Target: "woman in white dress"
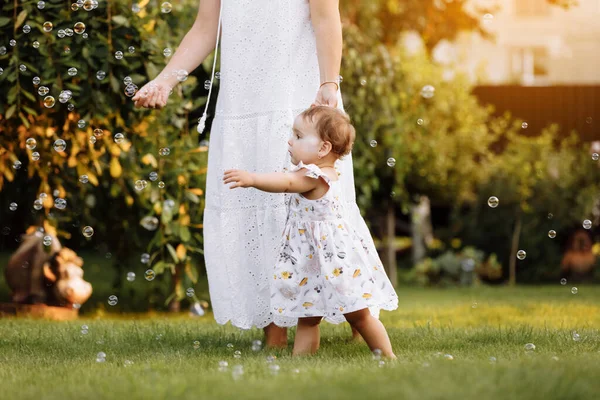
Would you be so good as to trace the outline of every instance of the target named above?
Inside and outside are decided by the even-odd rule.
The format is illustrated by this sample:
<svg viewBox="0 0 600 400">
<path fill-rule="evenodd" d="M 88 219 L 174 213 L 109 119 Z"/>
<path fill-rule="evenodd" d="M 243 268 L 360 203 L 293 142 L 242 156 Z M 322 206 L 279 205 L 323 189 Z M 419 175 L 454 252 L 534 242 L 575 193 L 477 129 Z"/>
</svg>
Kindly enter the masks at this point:
<svg viewBox="0 0 600 400">
<path fill-rule="evenodd" d="M 269 307 L 270 293 L 268 280 L 286 218 L 287 195 L 261 192 L 255 189 L 244 191 L 232 191 L 220 181 L 225 170 L 234 168 L 264 173 L 282 171 L 291 166 L 287 146 L 295 116 L 312 104 L 342 107 L 338 81 L 342 49 L 342 34 L 338 0 L 201 0 L 196 21 L 161 74 L 143 87 L 133 99 L 138 107 L 161 108 L 166 104 L 170 89 L 177 85 L 177 70 L 193 71 L 221 42 L 220 89 L 210 135 L 204 219 L 204 252 L 211 301 L 216 321 L 221 325 L 230 321 L 236 327 L 248 329 L 254 326 L 265 330 L 267 346 L 287 346 L 287 330 L 274 325 L 289 326 L 296 322 L 272 314 Z M 336 165 L 342 182 L 345 208 L 349 218 L 360 229 L 367 229 L 356 204 L 351 155 Z M 199 131 L 203 129 L 205 115 L 200 122 Z"/>
</svg>

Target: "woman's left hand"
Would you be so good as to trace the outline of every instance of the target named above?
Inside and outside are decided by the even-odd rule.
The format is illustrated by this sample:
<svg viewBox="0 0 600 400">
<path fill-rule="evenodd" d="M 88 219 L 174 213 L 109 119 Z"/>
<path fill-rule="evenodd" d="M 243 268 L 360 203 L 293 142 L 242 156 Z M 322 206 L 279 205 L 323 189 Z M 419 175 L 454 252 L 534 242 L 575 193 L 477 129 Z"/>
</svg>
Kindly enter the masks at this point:
<svg viewBox="0 0 600 400">
<path fill-rule="evenodd" d="M 337 107 L 338 98 L 337 94 L 337 86 L 333 83 L 327 83 L 319 88 L 316 98 L 311 107 L 318 106 L 329 106 L 335 108 Z"/>
</svg>

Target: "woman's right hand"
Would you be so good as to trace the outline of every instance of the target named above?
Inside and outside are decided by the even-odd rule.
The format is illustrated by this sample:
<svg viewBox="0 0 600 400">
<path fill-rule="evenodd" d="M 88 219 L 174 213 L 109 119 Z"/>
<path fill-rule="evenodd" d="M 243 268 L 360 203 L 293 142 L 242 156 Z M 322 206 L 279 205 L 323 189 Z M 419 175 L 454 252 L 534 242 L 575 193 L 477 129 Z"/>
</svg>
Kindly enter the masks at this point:
<svg viewBox="0 0 600 400">
<path fill-rule="evenodd" d="M 152 80 L 145 85 L 131 98 L 135 103 L 135 107 L 154 108 L 160 109 L 166 106 L 169 94 L 172 88 L 167 82 L 161 82 L 156 80 Z"/>
</svg>

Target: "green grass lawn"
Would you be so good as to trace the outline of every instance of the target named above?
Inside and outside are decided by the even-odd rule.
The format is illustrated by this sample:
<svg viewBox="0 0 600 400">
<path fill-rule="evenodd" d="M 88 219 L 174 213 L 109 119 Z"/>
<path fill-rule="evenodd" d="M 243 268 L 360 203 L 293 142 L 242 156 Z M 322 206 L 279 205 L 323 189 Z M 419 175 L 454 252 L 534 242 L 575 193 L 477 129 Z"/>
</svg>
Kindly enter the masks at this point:
<svg viewBox="0 0 600 400">
<path fill-rule="evenodd" d="M 349 326 L 323 324 L 322 345 L 318 355 L 301 359 L 292 358 L 289 351 L 251 350 L 252 341 L 263 338 L 260 330 L 241 331 L 230 326 L 217 326 L 210 315 L 198 318 L 157 314 L 110 316 L 92 313 L 78 321 L 65 323 L 8 319 L 0 320 L 0 399 L 148 399 L 181 398 L 197 399 L 250 398 L 313 399 L 318 398 L 373 399 L 598 399 L 600 394 L 600 287 L 580 286 L 578 295 L 571 294 L 571 285 L 549 287 L 487 288 L 434 290 L 400 288 L 400 310 L 381 314 L 400 360 L 379 365 L 364 344 L 348 344 Z M 96 362 L 98 352 L 106 353 L 106 362 Z M 219 361 L 228 361 L 227 371 L 219 371 Z M 234 376 L 235 365 L 243 366 L 243 375 Z M 524 345 L 533 342 L 535 350 L 526 352 Z M 83 324 L 89 327 L 87 335 L 80 332 Z M 234 358 L 234 350 L 241 350 L 241 358 Z M 266 362 L 268 355 L 278 357 L 271 363 Z M 573 330 L 579 334 L 579 340 L 573 340 Z M 293 329 L 288 338 L 293 340 Z"/>
</svg>

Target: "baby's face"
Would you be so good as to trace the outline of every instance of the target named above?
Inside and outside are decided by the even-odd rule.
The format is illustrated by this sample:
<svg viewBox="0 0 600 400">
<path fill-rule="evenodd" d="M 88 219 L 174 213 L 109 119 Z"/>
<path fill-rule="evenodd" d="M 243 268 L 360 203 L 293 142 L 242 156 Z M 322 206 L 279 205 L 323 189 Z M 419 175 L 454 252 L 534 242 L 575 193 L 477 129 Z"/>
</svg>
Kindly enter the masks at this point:
<svg viewBox="0 0 600 400">
<path fill-rule="evenodd" d="M 291 161 L 295 166 L 301 161 L 305 164 L 317 163 L 318 157 L 318 153 L 323 143 L 315 128 L 314 124 L 298 115 L 295 120 L 293 126 L 291 137 L 288 142 Z"/>
</svg>

